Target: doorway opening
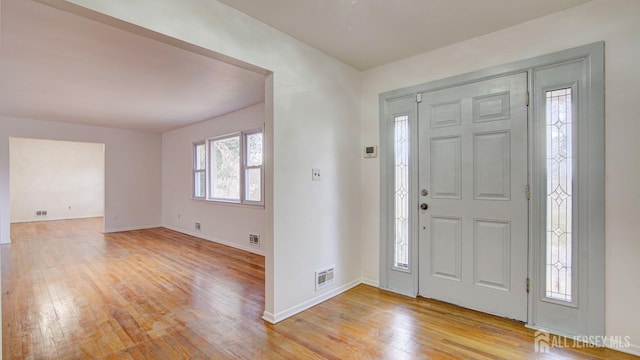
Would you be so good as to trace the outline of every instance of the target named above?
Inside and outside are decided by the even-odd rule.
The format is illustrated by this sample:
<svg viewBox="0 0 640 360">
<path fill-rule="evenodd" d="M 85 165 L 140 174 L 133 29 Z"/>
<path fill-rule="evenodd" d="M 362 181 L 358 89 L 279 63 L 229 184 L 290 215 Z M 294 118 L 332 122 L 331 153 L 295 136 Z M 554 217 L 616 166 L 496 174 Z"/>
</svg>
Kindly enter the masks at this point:
<svg viewBox="0 0 640 360">
<path fill-rule="evenodd" d="M 104 218 L 105 209 L 105 145 L 100 143 L 90 143 L 11 137 L 9 141 L 10 145 L 10 223 L 49 221 L 88 218 Z"/>
</svg>

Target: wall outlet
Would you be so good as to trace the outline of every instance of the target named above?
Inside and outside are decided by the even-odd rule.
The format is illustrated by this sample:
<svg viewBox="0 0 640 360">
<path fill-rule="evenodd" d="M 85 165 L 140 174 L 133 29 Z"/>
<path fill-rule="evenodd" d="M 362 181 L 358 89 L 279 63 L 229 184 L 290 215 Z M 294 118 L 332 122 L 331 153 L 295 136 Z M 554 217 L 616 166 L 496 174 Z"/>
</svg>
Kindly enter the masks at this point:
<svg viewBox="0 0 640 360">
<path fill-rule="evenodd" d="M 201 229 L 201 223 L 199 222 L 195 222 L 195 230 L 200 231 Z"/>
<path fill-rule="evenodd" d="M 312 168 L 312 181 L 320 181 L 320 170 L 315 168 Z"/>
<path fill-rule="evenodd" d="M 259 235 L 254 234 L 250 234 L 249 237 L 249 241 L 250 245 L 257 246 L 261 245 L 260 244 L 260 242 Z"/>
</svg>

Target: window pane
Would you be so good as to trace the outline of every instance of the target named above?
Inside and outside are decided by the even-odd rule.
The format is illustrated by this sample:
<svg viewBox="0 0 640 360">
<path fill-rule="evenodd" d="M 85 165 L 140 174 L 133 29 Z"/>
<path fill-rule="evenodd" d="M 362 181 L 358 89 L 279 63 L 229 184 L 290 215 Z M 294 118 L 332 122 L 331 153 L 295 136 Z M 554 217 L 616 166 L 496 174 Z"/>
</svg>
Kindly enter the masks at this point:
<svg viewBox="0 0 640 360">
<path fill-rule="evenodd" d="M 262 131 L 258 133 L 252 133 L 246 135 L 247 160 L 247 166 L 259 166 L 263 164 L 263 136 Z"/>
<path fill-rule="evenodd" d="M 546 237 L 546 296 L 558 300 L 572 302 L 572 154 L 572 109 L 571 88 L 546 92 L 546 139 L 547 147 L 546 156 L 547 186 Z"/>
<path fill-rule="evenodd" d="M 261 168 L 252 168 L 246 170 L 246 183 L 245 196 L 247 201 L 252 201 L 261 202 Z"/>
<path fill-rule="evenodd" d="M 220 140 L 215 140 L 211 142 L 212 169 L 212 183 L 211 196 L 214 198 L 232 200 L 240 200 L 240 138 L 238 136 Z"/>
<path fill-rule="evenodd" d="M 395 182 L 394 186 L 395 196 L 395 236 L 394 259 L 394 267 L 404 269 L 409 269 L 409 201 L 408 197 L 409 185 L 409 131 L 408 116 L 395 117 L 394 147 L 395 161 Z"/>
<path fill-rule="evenodd" d="M 195 147 L 195 170 L 204 170 L 206 166 L 206 151 L 205 144 L 197 144 Z"/>
<path fill-rule="evenodd" d="M 205 172 L 203 171 L 198 171 L 194 173 L 194 179 L 195 183 L 194 190 L 194 196 L 204 198 L 205 196 Z"/>
</svg>

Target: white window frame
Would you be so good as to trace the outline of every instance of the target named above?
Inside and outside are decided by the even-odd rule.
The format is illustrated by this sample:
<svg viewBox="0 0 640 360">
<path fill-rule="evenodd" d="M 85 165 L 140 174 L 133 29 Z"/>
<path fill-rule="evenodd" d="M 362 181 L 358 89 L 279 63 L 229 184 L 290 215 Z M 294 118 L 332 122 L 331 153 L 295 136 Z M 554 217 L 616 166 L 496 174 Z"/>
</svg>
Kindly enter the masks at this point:
<svg viewBox="0 0 640 360">
<path fill-rule="evenodd" d="M 225 135 L 207 139 L 207 156 L 209 160 L 207 163 L 208 167 L 207 168 L 208 179 L 207 188 L 207 200 L 220 202 L 233 203 L 242 203 L 243 198 L 242 184 L 243 186 L 242 164 L 243 146 L 242 133 L 233 133 Z M 239 188 L 238 199 L 222 198 L 218 198 L 213 196 L 214 176 L 214 165 L 213 167 L 214 158 L 212 154 L 212 147 L 215 142 L 223 141 L 233 138 L 238 138 L 240 152 L 237 172 L 238 170 Z"/>
<path fill-rule="evenodd" d="M 264 207 L 264 201 L 264 128 L 256 128 L 254 129 L 246 130 L 208 138 L 193 143 L 192 152 L 192 199 L 217 203 L 234 204 Z M 239 137 L 240 158 L 239 175 L 239 199 L 214 198 L 211 187 L 213 184 L 213 168 L 211 152 L 212 144 L 217 141 L 233 138 Z M 247 157 L 248 153 L 246 137 L 250 135 L 258 133 L 263 133 L 263 159 L 262 164 L 253 166 L 248 166 Z M 260 201 L 246 200 L 246 173 L 248 169 L 260 169 Z M 206 153 L 206 161 L 205 170 L 197 169 L 196 158 L 196 148 L 201 145 L 205 145 Z M 205 197 L 200 197 L 196 196 L 196 177 L 199 172 L 205 172 Z"/>
<path fill-rule="evenodd" d="M 202 200 L 206 199 L 207 195 L 207 164 L 208 160 L 207 155 L 208 151 L 206 149 L 207 145 L 205 140 L 193 143 L 193 153 L 192 176 L 192 198 Z M 205 193 L 201 196 L 196 196 L 196 180 L 201 172 L 205 174 L 204 178 L 205 184 Z M 198 168 L 197 159 L 197 149 L 200 145 L 205 147 L 205 166 L 202 170 Z"/>
<path fill-rule="evenodd" d="M 242 160 L 241 183 L 241 196 L 244 204 L 263 205 L 264 203 L 264 132 L 262 128 L 242 132 L 241 146 L 242 152 Z M 262 155 L 262 163 L 259 165 L 248 166 L 248 145 L 247 136 L 262 133 L 263 142 Z M 246 175 L 249 169 L 260 169 L 260 201 L 248 200 L 246 198 L 246 191 L 248 184 L 246 177 Z"/>
</svg>

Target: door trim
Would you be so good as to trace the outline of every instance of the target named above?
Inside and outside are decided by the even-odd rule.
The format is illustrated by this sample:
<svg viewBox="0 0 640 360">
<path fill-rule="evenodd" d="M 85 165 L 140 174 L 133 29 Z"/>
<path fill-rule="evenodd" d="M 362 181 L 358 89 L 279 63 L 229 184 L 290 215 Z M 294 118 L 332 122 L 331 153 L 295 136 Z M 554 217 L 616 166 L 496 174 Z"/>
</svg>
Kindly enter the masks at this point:
<svg viewBox="0 0 640 360">
<path fill-rule="evenodd" d="M 602 130 L 598 139 L 594 139 L 596 146 L 591 157 L 599 164 L 593 169 L 598 172 L 590 182 L 599 193 L 594 198 L 595 203 L 590 206 L 589 220 L 588 252 L 590 265 L 589 273 L 594 275 L 595 279 L 589 279 L 589 334 L 580 335 L 604 335 L 604 166 L 604 43 L 602 41 L 553 53 L 443 79 L 442 79 L 379 94 L 380 141 L 380 288 L 389 289 L 387 261 L 388 255 L 388 237 L 390 226 L 389 217 L 392 212 L 392 205 L 387 198 L 392 173 L 386 162 L 390 159 L 385 104 L 389 100 L 404 97 L 415 97 L 419 93 L 427 92 L 527 71 L 530 79 L 534 69 L 555 64 L 582 59 L 588 59 L 590 67 L 589 117 L 596 123 L 590 135 L 595 137 L 598 130 Z M 529 206 L 529 237 L 528 272 L 533 284 L 539 280 L 533 267 L 538 255 L 532 245 L 535 233 L 532 218 L 534 212 L 530 201 Z M 532 297 L 535 291 L 530 291 L 528 298 L 528 326 L 536 328 L 536 313 L 532 306 Z M 529 183 L 532 183 L 532 165 L 533 141 L 529 141 L 528 155 Z M 529 133 L 531 135 L 533 119 L 533 107 L 529 106 Z M 528 83 L 528 92 L 533 95 L 533 81 Z M 417 239 L 410 239 L 414 245 L 414 253 L 417 249 Z M 548 329 L 561 334 L 563 329 Z M 417 194 L 418 189 L 413 187 L 413 194 Z M 414 272 L 416 285 L 418 274 Z"/>
</svg>

